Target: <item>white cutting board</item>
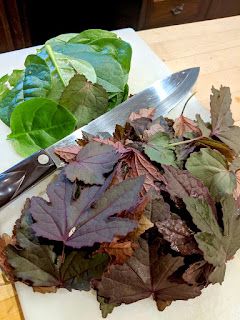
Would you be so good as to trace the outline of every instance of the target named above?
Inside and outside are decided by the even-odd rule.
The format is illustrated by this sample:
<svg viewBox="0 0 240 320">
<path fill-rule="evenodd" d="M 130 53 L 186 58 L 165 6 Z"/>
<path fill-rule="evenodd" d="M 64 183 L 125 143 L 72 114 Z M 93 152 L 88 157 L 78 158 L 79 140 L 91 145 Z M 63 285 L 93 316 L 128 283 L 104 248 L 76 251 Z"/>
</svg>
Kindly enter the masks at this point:
<svg viewBox="0 0 240 320">
<path fill-rule="evenodd" d="M 210 286 L 204 290 L 201 296 L 192 300 L 175 302 L 162 313 L 157 310 L 155 303 L 152 299 L 146 299 L 129 305 L 125 305 L 115 308 L 112 314 L 108 316 L 109 320 L 194 320 L 240 320 L 240 303 L 239 299 L 240 287 L 240 255 L 237 255 L 234 260 L 228 263 L 225 281 L 222 286 L 218 285 Z M 26 320 L 77 320 L 81 319 L 92 320 L 98 320 L 102 319 L 95 296 L 92 292 L 84 292 L 74 291 L 70 293 L 64 289 L 59 290 L 54 294 L 45 294 L 33 293 L 31 288 L 19 283 L 17 287 L 20 300 Z M 156 56 L 146 44 L 132 29 L 117 30 L 117 34 L 132 45 L 133 53 L 131 70 L 129 80 L 130 92 L 135 93 L 145 88 L 157 79 L 161 79 L 167 76 L 170 72 L 166 65 Z M 10 233 L 15 221 L 20 215 L 21 209 L 26 198 L 35 195 L 42 195 L 46 189 L 46 184 L 52 179 L 50 177 L 27 192 L 0 212 L 0 235 L 4 232 Z M 11 145 L 6 139 L 9 130 L 0 120 L 0 172 L 11 166 L 21 159 L 14 151 Z M 22 68 L 26 56 L 31 53 L 35 53 L 36 47 L 16 51 L 8 53 L 0 54 L 0 76 L 11 71 L 13 68 Z M 200 113 L 205 120 L 209 118 L 208 112 L 193 98 L 189 103 L 185 113 L 190 117 L 194 117 L 195 113 Z M 174 118 L 181 112 L 182 104 L 171 112 L 170 116 Z"/>
</svg>

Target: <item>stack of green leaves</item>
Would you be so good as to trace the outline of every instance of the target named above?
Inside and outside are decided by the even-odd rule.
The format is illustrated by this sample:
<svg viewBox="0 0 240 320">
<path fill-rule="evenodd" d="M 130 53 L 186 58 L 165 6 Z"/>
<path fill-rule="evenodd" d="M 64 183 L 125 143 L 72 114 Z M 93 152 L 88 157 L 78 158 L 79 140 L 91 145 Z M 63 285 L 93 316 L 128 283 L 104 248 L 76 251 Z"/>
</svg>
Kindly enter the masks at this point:
<svg viewBox="0 0 240 320">
<path fill-rule="evenodd" d="M 23 156 L 27 156 L 40 149 L 45 148 L 72 132 L 77 127 L 81 127 L 120 103 L 128 97 L 128 75 L 130 68 L 132 51 L 130 45 L 119 38 L 114 33 L 107 31 L 94 29 L 84 31 L 78 34 L 65 34 L 49 40 L 35 55 L 30 55 L 25 59 L 25 70 L 14 70 L 11 75 L 5 75 L 0 80 L 0 119 L 13 130 L 8 138 L 12 140 L 16 151 Z"/>
<path fill-rule="evenodd" d="M 200 295 L 202 290 L 208 285 L 223 282 L 227 261 L 233 257 L 240 246 L 239 185 L 240 162 L 239 158 L 240 146 L 236 138 L 240 135 L 240 128 L 234 125 L 230 109 L 231 100 L 229 88 L 220 87 L 220 90 L 213 89 L 211 99 L 211 123 L 205 123 L 198 114 L 195 121 L 188 119 L 182 114 L 175 121 L 161 117 L 154 120 L 154 108 L 143 109 L 138 113 L 132 113 L 125 127 L 117 125 L 113 136 L 86 137 L 75 145 L 60 148 L 55 151 L 67 164 L 56 180 L 47 187 L 48 201 L 38 196 L 27 200 L 20 219 L 16 223 L 12 237 L 5 236 L 0 239 L 0 266 L 12 281 L 20 281 L 33 287 L 34 291 L 47 292 L 54 292 L 59 288 L 82 290 L 95 289 L 103 317 L 107 316 L 118 305 L 131 303 L 152 296 L 159 310 L 163 310 L 175 300 L 186 300 Z"/>
</svg>

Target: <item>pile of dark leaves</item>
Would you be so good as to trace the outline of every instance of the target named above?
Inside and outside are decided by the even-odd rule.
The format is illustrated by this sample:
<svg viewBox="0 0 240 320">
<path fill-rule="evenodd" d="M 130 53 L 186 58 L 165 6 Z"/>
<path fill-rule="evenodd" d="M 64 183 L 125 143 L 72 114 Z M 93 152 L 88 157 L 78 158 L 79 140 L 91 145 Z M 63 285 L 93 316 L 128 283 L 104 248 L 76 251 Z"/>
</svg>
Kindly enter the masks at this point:
<svg viewBox="0 0 240 320">
<path fill-rule="evenodd" d="M 198 114 L 195 122 L 182 115 L 174 121 L 161 117 L 154 120 L 154 108 L 143 109 L 138 113 L 133 113 L 124 127 L 117 125 L 113 136 L 87 137 L 79 141 L 77 145 L 57 149 L 56 153 L 68 163 L 55 181 L 50 184 L 47 189 L 48 201 L 38 196 L 27 200 L 20 219 L 16 223 L 12 237 L 5 235 L 0 239 L 0 265 L 10 280 L 22 282 L 33 287 L 34 291 L 47 292 L 55 292 L 59 288 L 82 290 L 95 289 L 103 317 L 123 303 L 128 304 L 151 296 L 156 302 L 158 309 L 162 310 L 176 300 L 186 300 L 200 295 L 202 289 L 212 283 L 222 283 L 227 261 L 232 258 L 240 246 L 240 221 L 238 210 L 240 199 L 239 174 L 240 128 L 234 125 L 230 109 L 231 99 L 229 88 L 221 87 L 219 91 L 213 88 L 211 98 L 211 123 L 205 123 Z"/>
</svg>

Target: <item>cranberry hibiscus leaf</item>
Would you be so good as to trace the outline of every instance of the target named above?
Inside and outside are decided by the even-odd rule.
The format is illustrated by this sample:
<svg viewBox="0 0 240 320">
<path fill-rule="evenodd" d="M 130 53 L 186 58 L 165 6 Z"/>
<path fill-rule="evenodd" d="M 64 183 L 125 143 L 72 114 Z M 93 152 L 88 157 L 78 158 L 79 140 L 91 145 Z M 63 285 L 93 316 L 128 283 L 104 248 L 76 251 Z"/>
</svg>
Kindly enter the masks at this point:
<svg viewBox="0 0 240 320">
<path fill-rule="evenodd" d="M 240 133 L 240 129 L 238 126 L 234 126 L 234 122 L 230 108 L 231 104 L 231 97 L 230 88 L 221 86 L 219 90 L 212 88 L 212 94 L 210 98 L 211 121 L 212 123 L 212 135 L 218 138 L 227 145 L 239 155 L 240 150 L 239 137 Z"/>
<path fill-rule="evenodd" d="M 24 244 L 24 248 L 17 249 L 13 246 L 9 246 L 6 251 L 8 262 L 13 269 L 13 273 L 16 278 L 21 279 L 25 282 L 30 283 L 35 287 L 64 287 L 70 290 L 72 289 L 83 290 L 90 290 L 90 281 L 95 278 L 99 280 L 108 263 L 108 256 L 104 254 L 97 254 L 89 258 L 85 257 L 85 253 L 80 251 L 72 251 L 70 254 L 66 255 L 64 263 L 59 267 L 57 257 L 52 246 L 36 244 L 25 237 Z"/>
<path fill-rule="evenodd" d="M 185 198 L 184 201 L 186 203 L 187 209 L 190 213 L 192 215 L 193 221 L 201 231 L 194 236 L 200 248 L 204 254 L 204 259 L 215 267 L 213 273 L 209 276 L 209 280 L 213 283 L 219 282 L 223 282 L 227 260 L 233 257 L 240 246 L 240 218 L 235 200 L 229 195 L 224 197 L 221 201 L 223 217 L 223 231 L 221 228 L 210 207 L 206 202 L 206 201 L 194 198 Z"/>
<path fill-rule="evenodd" d="M 212 208 L 216 213 L 215 204 L 211 196 L 207 187 L 202 182 L 189 172 L 186 170 L 181 170 L 177 168 L 171 166 L 163 165 L 164 172 L 163 179 L 165 182 L 167 190 L 173 199 L 178 198 L 182 199 L 189 196 L 192 197 L 206 200 Z M 193 153 L 192 158 L 195 154 L 197 153 Z M 194 172 L 198 170 L 192 171 Z"/>
<path fill-rule="evenodd" d="M 55 246 L 39 243 L 40 239 L 35 236 L 32 229 L 33 220 L 29 211 L 30 201 L 28 200 L 25 205 L 21 217 L 17 222 L 15 228 L 15 233 L 17 244 L 12 241 L 7 243 L 10 244 L 5 248 L 4 253 L 5 258 L 10 271 L 11 278 L 21 279 L 28 284 L 31 283 L 35 291 L 39 286 L 44 293 L 51 288 L 64 287 L 68 289 L 86 290 L 90 290 L 90 281 L 93 279 L 99 279 L 106 268 L 110 258 L 105 254 L 96 254 L 92 257 L 85 249 L 69 251 L 63 247 L 62 256 L 58 257 L 55 251 Z M 0 255 L 0 265 L 1 263 L 1 253 Z M 1 238 L 0 240 L 0 248 L 1 246 Z"/>
<path fill-rule="evenodd" d="M 76 157 L 76 161 L 74 161 L 67 166 L 66 165 L 65 171 L 66 175 L 69 180 L 73 181 L 77 179 L 87 184 L 103 184 L 105 179 L 103 175 L 112 171 L 114 166 L 121 156 L 113 146 L 96 142 L 89 142 L 85 147 L 81 149 Z"/>
<path fill-rule="evenodd" d="M 144 147 L 144 151 L 145 153 L 151 160 L 161 164 L 166 164 L 176 166 L 175 159 L 176 161 L 176 155 L 175 157 L 174 149 L 171 145 L 170 143 L 170 139 L 168 134 L 162 132 L 158 132 L 149 139 L 147 143 Z"/>
<path fill-rule="evenodd" d="M 132 257 L 127 260 L 125 264 L 121 265 L 115 265 L 110 267 L 109 271 L 104 274 L 100 282 L 95 281 L 94 284 L 100 296 L 108 299 L 109 303 L 124 303 L 128 304 L 152 296 L 160 308 L 164 304 L 170 304 L 171 301 L 180 299 L 181 300 L 186 300 L 198 296 L 201 292 L 199 286 L 190 286 L 182 280 L 177 282 L 169 278 L 184 264 L 182 257 L 174 257 L 169 254 L 162 256 L 158 256 L 158 249 L 159 245 L 155 243 L 149 247 L 148 242 L 140 238 L 139 243 L 139 247 L 135 252 Z"/>
<path fill-rule="evenodd" d="M 223 196 L 227 194 L 232 194 L 236 186 L 236 178 L 233 172 L 229 171 L 228 164 L 227 160 L 217 151 L 206 148 L 202 148 L 199 152 L 195 152 L 191 154 L 186 163 L 186 167 L 189 172 L 195 177 L 201 180 L 204 184 L 209 190 L 212 196 L 217 200 Z"/>
<path fill-rule="evenodd" d="M 60 175 L 58 181 L 49 185 L 47 192 L 50 201 L 49 202 L 39 197 L 32 197 L 29 211 L 36 222 L 32 226 L 37 236 L 41 236 L 52 240 L 61 241 L 68 246 L 79 248 L 86 246 L 91 246 L 95 243 L 102 242 L 111 242 L 116 235 L 120 236 L 124 236 L 138 226 L 133 220 L 113 216 L 116 214 L 134 207 L 139 199 L 139 193 L 143 185 L 144 177 L 126 180 L 121 183 L 106 190 L 109 185 L 109 179 L 101 186 L 91 186 L 80 190 L 80 195 L 75 201 L 75 190 L 76 186 L 69 181 L 64 175 Z"/>
</svg>

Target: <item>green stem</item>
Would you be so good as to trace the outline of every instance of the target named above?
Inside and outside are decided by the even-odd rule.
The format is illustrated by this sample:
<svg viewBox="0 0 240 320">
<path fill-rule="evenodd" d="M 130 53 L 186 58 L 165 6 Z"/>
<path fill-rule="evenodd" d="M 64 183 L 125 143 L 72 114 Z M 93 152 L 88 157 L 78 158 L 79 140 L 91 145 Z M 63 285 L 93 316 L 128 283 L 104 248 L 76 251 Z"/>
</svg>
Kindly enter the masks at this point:
<svg viewBox="0 0 240 320">
<path fill-rule="evenodd" d="M 45 47 L 48 54 L 58 74 L 60 79 L 65 87 L 67 84 L 64 80 L 61 74 L 61 72 L 56 60 L 54 53 L 50 45 L 48 44 L 46 44 Z"/>
<path fill-rule="evenodd" d="M 199 136 L 201 137 L 198 137 L 191 139 L 178 142 L 169 144 L 168 146 L 170 146 L 170 147 L 189 143 L 196 141 L 197 141 L 203 138 L 203 136 Z"/>
</svg>

